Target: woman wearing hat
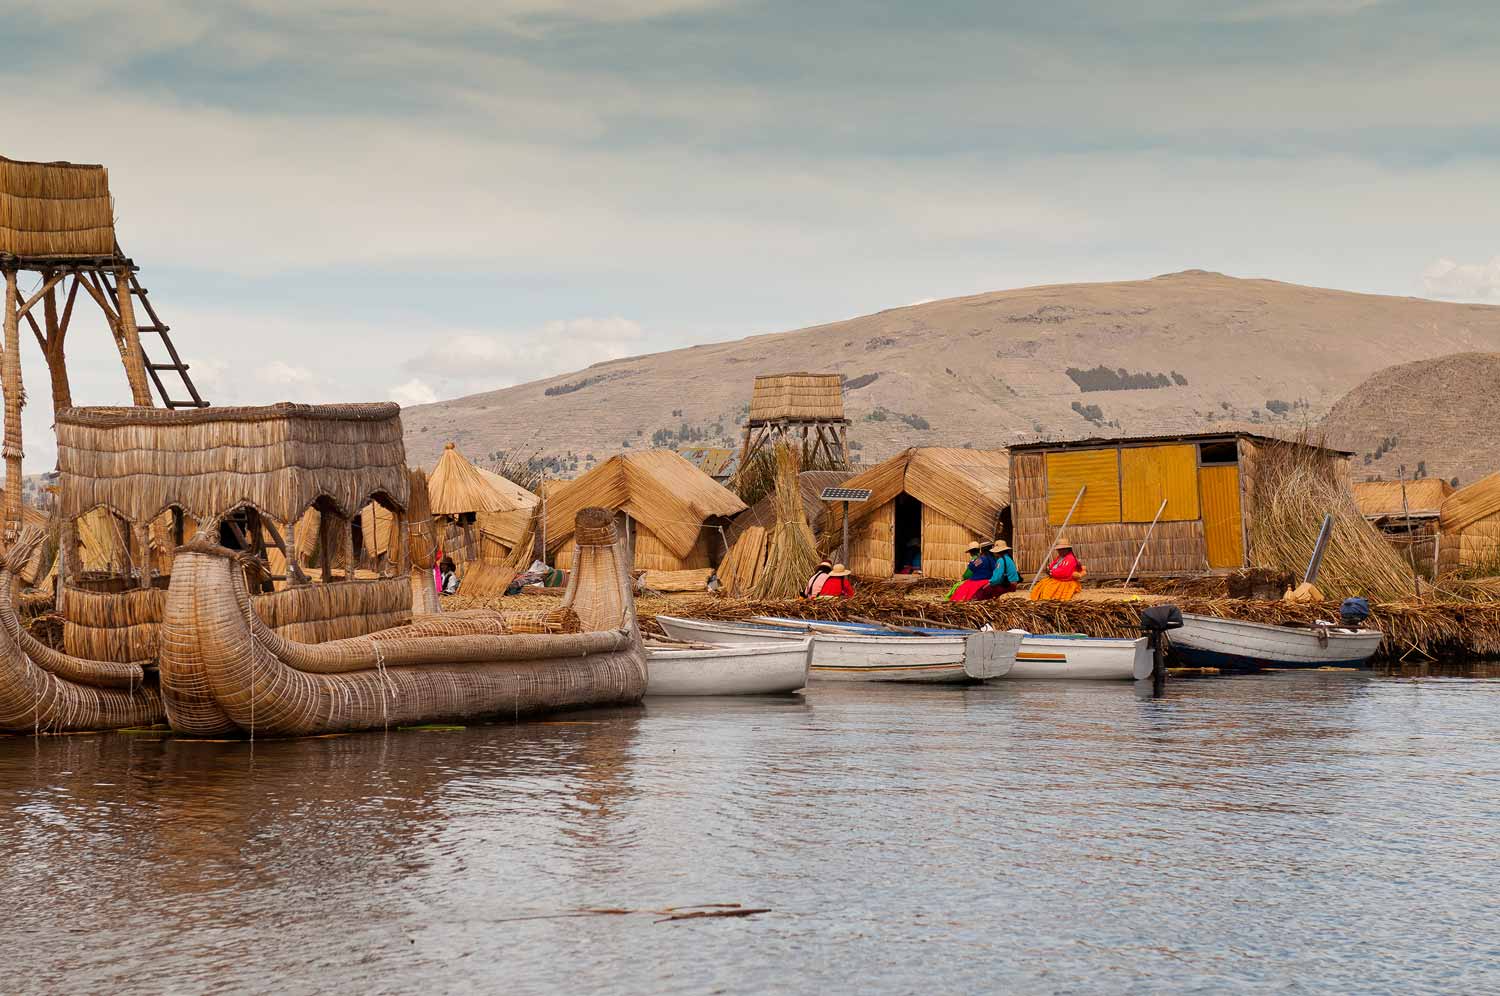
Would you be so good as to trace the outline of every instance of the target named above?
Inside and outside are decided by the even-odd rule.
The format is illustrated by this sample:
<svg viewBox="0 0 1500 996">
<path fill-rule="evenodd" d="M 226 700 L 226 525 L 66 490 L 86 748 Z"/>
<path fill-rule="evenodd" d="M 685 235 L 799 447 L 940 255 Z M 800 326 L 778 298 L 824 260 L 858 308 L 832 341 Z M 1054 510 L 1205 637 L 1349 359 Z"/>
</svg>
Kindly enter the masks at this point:
<svg viewBox="0 0 1500 996">
<path fill-rule="evenodd" d="M 1082 589 L 1079 580 L 1086 573 L 1067 538 L 1060 536 L 1055 544 L 1053 557 L 1048 563 L 1045 575 L 1031 588 L 1030 600 L 1070 600 Z"/>
<path fill-rule="evenodd" d="M 832 561 L 824 560 L 819 562 L 815 570 L 804 586 L 802 594 L 804 598 L 813 598 L 819 595 L 824 584 L 833 568 Z"/>
<path fill-rule="evenodd" d="M 994 598 L 1006 593 L 1016 591 L 1019 585 L 1020 579 L 1010 545 L 1002 540 L 997 540 L 988 550 L 995 558 L 995 565 L 987 584 L 973 597 L 973 601 L 982 601 Z"/>
<path fill-rule="evenodd" d="M 819 592 L 819 597 L 846 597 L 854 595 L 854 590 L 850 571 L 843 564 L 834 564 L 827 579 L 823 584 Z"/>
<path fill-rule="evenodd" d="M 986 584 L 993 571 L 993 557 L 985 549 L 985 544 L 975 541 L 968 544 L 966 551 L 969 560 L 960 580 L 949 590 L 948 599 L 952 601 L 969 601 Z"/>
</svg>

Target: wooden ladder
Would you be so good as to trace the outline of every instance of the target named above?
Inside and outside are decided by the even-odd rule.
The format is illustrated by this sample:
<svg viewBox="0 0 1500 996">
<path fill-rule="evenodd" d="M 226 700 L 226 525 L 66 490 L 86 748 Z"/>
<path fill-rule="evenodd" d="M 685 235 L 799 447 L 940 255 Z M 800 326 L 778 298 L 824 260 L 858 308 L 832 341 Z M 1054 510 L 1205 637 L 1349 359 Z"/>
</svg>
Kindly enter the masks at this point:
<svg viewBox="0 0 1500 996">
<path fill-rule="evenodd" d="M 160 318 L 149 300 L 147 291 L 140 283 L 133 269 L 129 271 L 129 290 L 137 305 L 137 311 L 148 320 L 137 325 L 139 333 L 157 333 L 171 361 L 162 363 L 154 362 L 146 350 L 144 335 L 141 339 L 141 351 L 142 361 L 165 407 L 169 409 L 209 407 L 209 403 L 201 397 L 189 374 L 189 365 L 183 362 L 170 336 L 170 328 Z M 165 372 L 177 372 L 190 400 L 171 397 L 162 376 Z M 114 277 L 106 270 L 100 270 L 100 275 L 112 300 L 118 298 L 118 288 Z"/>
</svg>

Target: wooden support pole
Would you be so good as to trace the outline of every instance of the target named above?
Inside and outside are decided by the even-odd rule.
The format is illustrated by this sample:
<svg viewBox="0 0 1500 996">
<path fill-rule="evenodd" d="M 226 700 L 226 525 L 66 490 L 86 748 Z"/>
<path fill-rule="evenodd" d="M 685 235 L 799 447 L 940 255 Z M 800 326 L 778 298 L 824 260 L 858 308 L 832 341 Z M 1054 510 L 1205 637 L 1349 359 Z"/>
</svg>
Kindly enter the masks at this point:
<svg viewBox="0 0 1500 996">
<path fill-rule="evenodd" d="M 42 287 L 29 298 L 25 299 L 18 309 L 18 317 L 27 315 L 37 303 L 47 297 L 56 285 L 63 280 L 66 275 L 64 271 L 58 271 L 46 276 Z"/>
<path fill-rule="evenodd" d="M 319 553 L 321 580 L 325 583 L 329 583 L 333 580 L 331 561 L 331 521 L 333 516 L 325 511 L 319 509 L 319 527 L 318 531 Z"/>
<path fill-rule="evenodd" d="M 64 344 L 66 325 L 59 319 L 55 291 L 50 291 L 44 301 L 44 321 L 46 329 L 46 339 L 42 349 L 48 365 L 54 416 L 72 406 L 71 391 L 64 355 Z M 73 299 L 71 293 L 64 314 L 70 317 Z M 71 291 L 76 294 L 76 280 Z"/>
<path fill-rule="evenodd" d="M 1047 567 L 1050 554 L 1056 547 L 1057 542 L 1067 528 L 1086 490 L 1087 485 L 1083 485 L 1079 490 L 1062 524 L 1054 535 L 1053 543 L 1041 555 L 1039 565 L 1030 586 L 1034 587 Z"/>
<path fill-rule="evenodd" d="M 130 530 L 134 540 L 134 545 L 139 551 L 139 589 L 148 590 L 152 587 L 152 560 L 150 548 L 150 523 L 131 523 Z"/>
<path fill-rule="evenodd" d="M 1414 584 L 1417 601 L 1422 602 L 1422 592 L 1419 573 L 1416 565 L 1412 529 L 1412 523 L 1406 487 L 1405 467 L 1403 463 L 1400 467 L 1400 478 L 1402 501 L 1406 527 L 1406 547 Z"/>
<path fill-rule="evenodd" d="M 19 338 L 19 317 L 17 309 L 17 274 L 15 270 L 6 270 L 4 276 L 5 284 L 3 329 L 4 351 L 0 364 L 0 383 L 4 399 L 4 422 L 3 451 L 6 474 L 4 487 L 3 538 L 6 546 L 12 541 L 21 521 L 22 465 L 23 458 L 21 412 L 23 402 Z"/>
<path fill-rule="evenodd" d="M 116 272 L 116 286 L 121 337 L 123 341 L 122 354 L 134 405 L 140 407 L 152 407 L 152 399 L 147 379 L 134 310 L 129 267 L 121 267 Z"/>
<path fill-rule="evenodd" d="M 359 514 L 356 512 L 354 516 L 349 519 L 345 525 L 344 533 L 347 540 L 347 548 L 344 552 L 344 570 L 345 580 L 353 580 L 356 574 L 357 554 L 355 547 L 355 535 L 356 521 Z"/>
<path fill-rule="evenodd" d="M 1148 543 L 1155 528 L 1168 503 L 1164 497 L 1141 544 L 1125 582 L 1126 588 L 1131 583 Z"/>
</svg>

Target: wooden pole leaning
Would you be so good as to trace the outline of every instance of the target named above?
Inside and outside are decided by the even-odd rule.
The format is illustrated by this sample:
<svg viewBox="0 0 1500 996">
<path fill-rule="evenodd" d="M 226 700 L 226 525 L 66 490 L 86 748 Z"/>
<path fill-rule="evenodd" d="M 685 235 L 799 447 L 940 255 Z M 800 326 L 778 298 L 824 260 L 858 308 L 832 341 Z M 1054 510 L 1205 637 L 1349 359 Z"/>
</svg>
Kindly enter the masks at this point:
<svg viewBox="0 0 1500 996">
<path fill-rule="evenodd" d="M 1403 510 L 1407 532 L 1406 537 L 1406 548 L 1413 579 L 1417 601 L 1422 601 L 1422 593 L 1419 573 L 1416 566 L 1415 556 L 1412 532 L 1412 523 L 1406 487 L 1405 467 L 1403 463 L 1400 467 L 1400 479 Z M 1436 563 L 1434 563 L 1434 575 L 1436 572 Z"/>
<path fill-rule="evenodd" d="M 1157 524 L 1167 505 L 1167 499 L 1164 498 L 1144 537 L 1125 582 L 1127 588 L 1132 580 L 1142 558 L 1145 549 Z"/>
<path fill-rule="evenodd" d="M 134 309 L 130 268 L 121 266 L 115 273 L 115 285 L 122 343 L 121 347 L 127 378 L 131 390 L 134 406 L 151 408 L 153 403 L 144 365 L 144 361 Z"/>
<path fill-rule="evenodd" d="M 1031 583 L 1032 588 L 1039 580 L 1046 569 L 1049 555 L 1056 547 L 1057 541 L 1065 532 L 1086 490 L 1087 485 L 1082 485 L 1079 490 L 1063 522 L 1054 535 L 1053 543 L 1042 554 L 1038 568 Z"/>
</svg>

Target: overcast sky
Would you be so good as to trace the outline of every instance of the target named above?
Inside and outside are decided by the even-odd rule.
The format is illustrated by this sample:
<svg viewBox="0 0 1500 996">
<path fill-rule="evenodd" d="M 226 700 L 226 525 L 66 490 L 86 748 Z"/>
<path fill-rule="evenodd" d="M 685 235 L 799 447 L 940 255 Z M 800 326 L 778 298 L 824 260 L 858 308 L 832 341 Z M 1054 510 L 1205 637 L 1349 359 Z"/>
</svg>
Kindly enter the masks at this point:
<svg viewBox="0 0 1500 996">
<path fill-rule="evenodd" d="M 394 399 L 412 403 L 510 385 L 617 356 L 824 322 L 929 299 L 1037 283 L 1138 278 L 1193 267 L 1364 291 L 1500 302 L 1500 23 L 1491 0 L 1136 0 L 789 2 L 770 0 L 374 0 L 222 0 L 212 6 L 175 0 L 7 0 L 0 54 L 4 156 L 107 163 L 117 203 L 118 233 L 213 402 Z M 129 401 L 103 325 L 68 338 L 78 403 Z M 28 469 L 52 461 L 44 368 L 34 347 L 28 358 Z"/>
</svg>

